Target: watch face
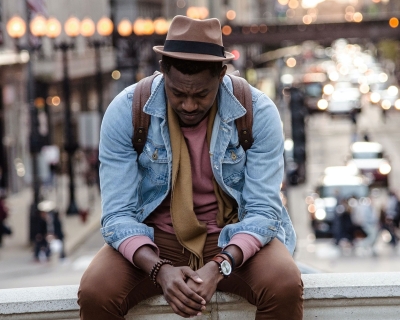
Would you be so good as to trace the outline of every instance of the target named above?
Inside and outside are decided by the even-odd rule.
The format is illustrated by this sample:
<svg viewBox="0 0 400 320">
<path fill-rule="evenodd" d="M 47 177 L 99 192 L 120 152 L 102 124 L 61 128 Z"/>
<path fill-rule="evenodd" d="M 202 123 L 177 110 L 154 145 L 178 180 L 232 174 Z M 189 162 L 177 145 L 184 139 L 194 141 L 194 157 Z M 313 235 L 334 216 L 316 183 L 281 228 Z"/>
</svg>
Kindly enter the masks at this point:
<svg viewBox="0 0 400 320">
<path fill-rule="evenodd" d="M 232 269 L 230 263 L 228 261 L 224 260 L 221 264 L 221 270 L 223 274 L 227 276 L 231 274 Z"/>
</svg>

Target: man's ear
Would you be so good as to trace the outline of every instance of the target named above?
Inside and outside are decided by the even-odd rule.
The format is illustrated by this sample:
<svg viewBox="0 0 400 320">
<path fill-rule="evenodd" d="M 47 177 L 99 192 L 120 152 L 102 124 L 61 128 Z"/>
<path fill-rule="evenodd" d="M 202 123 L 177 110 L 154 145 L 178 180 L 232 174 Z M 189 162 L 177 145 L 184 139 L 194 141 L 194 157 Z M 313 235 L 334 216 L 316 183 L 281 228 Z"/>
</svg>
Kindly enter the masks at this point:
<svg viewBox="0 0 400 320">
<path fill-rule="evenodd" d="M 163 75 L 164 74 L 163 65 L 162 64 L 162 60 L 159 60 L 160 71 Z"/>
<path fill-rule="evenodd" d="M 227 65 L 224 65 L 222 68 L 221 72 L 219 76 L 219 82 L 222 83 L 222 82 L 227 70 Z"/>
</svg>

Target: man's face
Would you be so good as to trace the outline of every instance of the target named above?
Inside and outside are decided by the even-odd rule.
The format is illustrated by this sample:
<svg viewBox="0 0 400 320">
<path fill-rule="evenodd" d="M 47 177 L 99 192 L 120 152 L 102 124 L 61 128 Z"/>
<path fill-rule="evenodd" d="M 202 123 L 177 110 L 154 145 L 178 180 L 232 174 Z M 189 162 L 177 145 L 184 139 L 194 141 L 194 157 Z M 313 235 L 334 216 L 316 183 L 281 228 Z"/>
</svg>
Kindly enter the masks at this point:
<svg viewBox="0 0 400 320">
<path fill-rule="evenodd" d="M 212 76 L 210 70 L 205 70 L 199 73 L 192 75 L 187 75 L 180 72 L 172 66 L 168 74 L 167 74 L 161 70 L 164 74 L 165 80 L 165 89 L 168 101 L 178 116 L 179 120 L 181 126 L 195 126 L 203 120 L 212 106 L 217 94 L 220 82 L 221 82 L 225 74 L 226 68 L 225 66 L 219 76 Z"/>
</svg>

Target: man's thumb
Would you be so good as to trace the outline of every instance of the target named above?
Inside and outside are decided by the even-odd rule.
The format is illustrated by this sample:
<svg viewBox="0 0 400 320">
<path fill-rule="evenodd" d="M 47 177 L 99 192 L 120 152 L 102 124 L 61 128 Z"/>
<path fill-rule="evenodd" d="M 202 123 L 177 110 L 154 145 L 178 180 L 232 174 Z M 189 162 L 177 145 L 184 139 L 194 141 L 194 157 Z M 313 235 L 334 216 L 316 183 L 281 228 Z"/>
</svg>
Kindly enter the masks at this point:
<svg viewBox="0 0 400 320">
<path fill-rule="evenodd" d="M 189 268 L 185 268 L 184 273 L 185 277 L 190 278 L 194 281 L 198 283 L 202 283 L 203 281 L 196 272 Z"/>
</svg>

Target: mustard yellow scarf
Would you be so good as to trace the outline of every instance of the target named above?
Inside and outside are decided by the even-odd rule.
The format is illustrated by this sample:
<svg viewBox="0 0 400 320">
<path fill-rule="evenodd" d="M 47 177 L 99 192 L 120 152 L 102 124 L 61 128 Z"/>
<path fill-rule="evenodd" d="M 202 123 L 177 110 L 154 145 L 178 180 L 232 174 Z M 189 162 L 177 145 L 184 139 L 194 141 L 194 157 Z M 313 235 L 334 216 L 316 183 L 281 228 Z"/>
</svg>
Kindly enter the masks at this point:
<svg viewBox="0 0 400 320">
<path fill-rule="evenodd" d="M 181 245 L 191 252 L 189 261 L 189 265 L 194 271 L 200 268 L 204 265 L 203 258 L 203 250 L 207 235 L 207 231 L 206 224 L 198 221 L 193 206 L 193 195 L 190 156 L 185 140 L 180 128 L 178 117 L 170 105 L 168 103 L 168 124 L 169 128 L 172 152 L 172 177 L 171 200 L 170 211 L 172 222 L 176 236 Z M 236 202 L 221 190 L 215 179 L 213 179 L 214 189 L 217 198 L 218 206 L 217 223 L 219 227 L 223 227 L 225 224 L 237 222 Z M 217 110 L 217 103 L 215 101 L 210 111 L 207 130 L 207 138 L 208 144 L 210 144 L 212 128 Z"/>
</svg>

